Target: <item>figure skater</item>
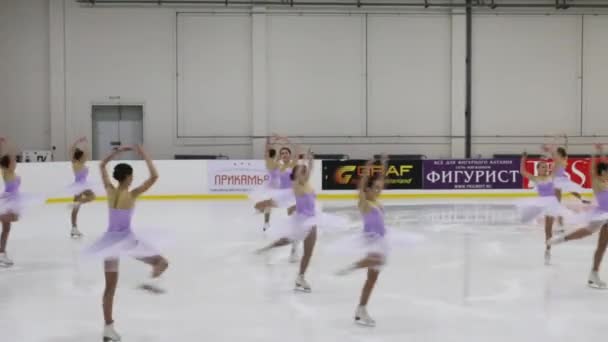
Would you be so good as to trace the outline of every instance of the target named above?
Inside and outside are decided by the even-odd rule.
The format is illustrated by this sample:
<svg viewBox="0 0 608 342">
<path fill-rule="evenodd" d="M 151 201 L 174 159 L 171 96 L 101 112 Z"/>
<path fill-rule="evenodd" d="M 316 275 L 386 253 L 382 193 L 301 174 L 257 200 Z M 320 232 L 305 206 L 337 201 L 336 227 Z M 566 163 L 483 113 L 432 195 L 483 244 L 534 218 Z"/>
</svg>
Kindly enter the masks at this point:
<svg viewBox="0 0 608 342">
<path fill-rule="evenodd" d="M 280 170 L 281 164 L 278 159 L 277 151 L 274 145 L 281 140 L 281 137 L 274 135 L 271 137 L 267 137 L 265 149 L 265 163 L 269 178 L 267 183 L 252 192 L 249 197 L 256 202 L 254 206 L 255 208 L 264 213 L 264 222 L 263 231 L 266 231 L 270 226 L 271 207 L 267 207 L 261 211 L 260 206 L 263 201 L 269 199 L 271 196 L 271 190 L 280 188 Z"/>
<path fill-rule="evenodd" d="M 292 174 L 293 169 L 298 165 L 298 157 L 299 153 L 296 154 L 296 157 L 293 157 L 291 147 L 285 146 L 280 149 L 280 159 L 281 161 L 279 177 L 279 189 L 290 189 L 293 187 Z M 299 260 L 298 250 L 298 246 L 297 242 L 293 242 L 291 250 L 289 259 L 291 263 L 295 263 Z M 293 214 L 296 209 L 295 203 L 287 208 L 287 213 L 289 216 Z"/>
<path fill-rule="evenodd" d="M 556 196 L 556 190 L 553 182 L 553 178 L 549 173 L 547 162 L 542 161 L 537 164 L 537 169 L 538 175 L 534 175 L 526 171 L 525 167 L 528 154 L 524 153 L 521 160 L 521 166 L 520 171 L 522 175 L 535 183 L 539 198 L 521 201 L 518 205 L 519 210 L 522 217 L 522 221 L 529 222 L 540 216 L 544 216 L 545 227 L 545 252 L 544 256 L 546 265 L 550 265 L 551 253 L 551 246 L 546 244 L 552 237 L 553 233 L 552 229 L 556 217 L 560 217 L 567 213 L 567 209 L 561 205 Z"/>
<path fill-rule="evenodd" d="M 0 167 L 5 187 L 4 193 L 0 197 L 0 221 L 2 225 L 2 232 L 0 236 L 0 267 L 10 267 L 15 264 L 8 256 L 6 250 L 7 245 L 11 229 L 12 223 L 19 221 L 20 207 L 19 190 L 21 183 L 21 179 L 15 172 L 17 164 L 14 151 L 7 148 L 7 140 L 0 136 Z"/>
<path fill-rule="evenodd" d="M 579 185 L 571 181 L 568 177 L 566 171 L 568 164 L 568 155 L 565 148 L 552 145 L 543 145 L 543 151 L 550 153 L 554 163 L 552 172 L 554 179 L 554 185 L 557 199 L 561 203 L 563 192 L 569 192 L 584 204 L 590 204 L 590 201 L 583 199 L 581 195 L 583 188 Z M 563 227 L 563 216 L 558 216 L 558 224 Z"/>
<path fill-rule="evenodd" d="M 573 240 L 581 239 L 599 231 L 599 238 L 594 256 L 592 269 L 588 279 L 588 285 L 593 288 L 600 289 L 607 289 L 606 282 L 601 280 L 598 273 L 608 242 L 608 159 L 603 155 L 602 146 L 598 144 L 596 147 L 598 158 L 601 158 L 598 164 L 595 157 L 591 158 L 592 180 L 593 189 L 598 205 L 591 212 L 580 215 L 581 221 L 585 222 L 585 226 L 570 233 L 560 235 L 553 238 L 548 241 L 548 245 L 554 245 Z"/>
<path fill-rule="evenodd" d="M 73 196 L 73 200 L 71 216 L 71 226 L 72 224 L 71 235 L 72 238 L 80 238 L 82 235 L 78 228 L 77 222 L 79 210 L 81 205 L 94 201 L 97 198 L 92 190 L 93 185 L 87 181 L 89 170 L 86 164 L 89 157 L 85 149 L 79 147 L 79 144 L 87 141 L 86 137 L 79 138 L 71 147 L 70 152 L 72 158 L 72 170 L 75 178 L 74 183 L 68 186 L 68 189 Z"/>
<path fill-rule="evenodd" d="M 363 233 L 357 237 L 357 249 L 361 250 L 363 258 L 347 268 L 337 273 L 339 275 L 345 275 L 359 269 L 367 269 L 367 278 L 362 289 L 357 309 L 355 315 L 355 323 L 366 326 L 374 327 L 376 323 L 369 315 L 367 311 L 367 305 L 370 297 L 378 278 L 381 267 L 385 264 L 389 248 L 388 244 L 385 238 L 386 232 L 384 221 L 384 210 L 382 205 L 379 201 L 379 197 L 384 187 L 384 179 L 385 171 L 372 174 L 372 166 L 375 160 L 371 160 L 366 163 L 366 171 L 359 181 L 359 191 L 358 207 L 363 219 Z M 384 170 L 387 170 L 387 160 L 384 155 L 381 161 Z"/>
<path fill-rule="evenodd" d="M 269 232 L 275 236 L 277 239 L 267 246 L 257 251 L 260 254 L 275 248 L 291 244 L 295 242 L 303 241 L 304 247 L 304 252 L 300 264 L 299 272 L 295 282 L 295 290 L 306 292 L 311 292 L 311 287 L 305 279 L 305 274 L 309 265 L 314 249 L 317 237 L 317 228 L 319 225 L 336 227 L 346 223 L 316 210 L 315 199 L 316 196 L 312 187 L 309 182 L 314 163 L 311 152 L 308 153 L 307 165 L 298 165 L 294 166 L 291 176 L 293 183 L 293 192 L 295 195 L 296 205 L 295 214 L 282 221 L 273 225 Z M 289 206 L 293 194 L 289 194 L 287 190 L 282 192 L 276 192 L 278 195 L 274 198 L 265 202 L 265 206 L 282 207 Z"/>
<path fill-rule="evenodd" d="M 157 278 L 167 270 L 168 262 L 153 245 L 150 241 L 146 241 L 133 233 L 131 226 L 131 220 L 134 210 L 136 199 L 156 182 L 159 176 L 153 163 L 140 145 L 135 150 L 145 161 L 150 174 L 147 180 L 138 187 L 130 190 L 133 177 L 133 169 L 129 164 L 120 163 L 114 167 L 113 177 L 119 184 L 115 187 L 112 183 L 106 169 L 107 163 L 120 153 L 132 149 L 124 147 L 114 151 L 101 162 L 100 167 L 103 184 L 107 192 L 109 211 L 109 223 L 107 232 L 89 247 L 85 250 L 86 254 L 103 258 L 105 271 L 105 288 L 103 296 L 103 311 L 105 323 L 103 334 L 104 342 L 113 342 L 120 341 L 122 337 L 114 330 L 113 309 L 114 297 L 117 285 L 119 268 L 119 257 L 124 256 L 130 256 L 152 266 L 152 278 Z M 150 284 L 144 284 L 140 288 L 156 292 L 163 292 L 160 289 Z"/>
</svg>

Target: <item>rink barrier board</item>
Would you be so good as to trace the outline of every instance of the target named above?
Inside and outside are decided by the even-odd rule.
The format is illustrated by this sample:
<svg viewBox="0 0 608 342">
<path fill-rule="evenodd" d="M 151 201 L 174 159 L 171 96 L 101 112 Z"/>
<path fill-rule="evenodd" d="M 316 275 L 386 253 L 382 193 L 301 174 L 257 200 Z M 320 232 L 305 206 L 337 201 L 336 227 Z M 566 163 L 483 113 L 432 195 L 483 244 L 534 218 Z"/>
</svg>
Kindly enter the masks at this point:
<svg viewBox="0 0 608 342">
<path fill-rule="evenodd" d="M 414 194 L 400 193 L 397 194 L 385 193 L 381 195 L 381 199 L 390 200 L 409 199 L 407 200 L 420 199 L 464 199 L 487 198 L 517 198 L 536 197 L 537 194 L 528 192 L 514 193 L 491 193 L 493 192 L 481 193 L 418 193 Z M 243 201 L 248 199 L 247 194 L 185 194 L 183 195 L 145 195 L 140 197 L 139 200 L 154 201 L 193 201 L 197 200 L 206 201 L 220 200 L 225 201 Z M 358 198 L 358 194 L 354 193 L 352 194 L 318 194 L 317 198 L 321 200 L 354 200 Z M 67 197 L 61 198 L 50 198 L 45 202 L 49 204 L 64 203 L 70 203 L 74 199 Z M 100 196 L 95 201 L 106 201 L 108 197 Z M 589 198 L 594 196 L 590 193 L 583 193 L 582 196 Z M 574 197 L 568 194 L 563 197 Z"/>
</svg>

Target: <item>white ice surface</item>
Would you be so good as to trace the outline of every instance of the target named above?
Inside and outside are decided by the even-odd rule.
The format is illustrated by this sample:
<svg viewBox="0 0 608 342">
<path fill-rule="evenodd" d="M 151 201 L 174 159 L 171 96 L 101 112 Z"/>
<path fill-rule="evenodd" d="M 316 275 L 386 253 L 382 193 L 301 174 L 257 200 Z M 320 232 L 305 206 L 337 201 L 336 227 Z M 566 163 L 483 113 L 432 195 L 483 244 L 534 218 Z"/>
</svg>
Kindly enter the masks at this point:
<svg viewBox="0 0 608 342">
<path fill-rule="evenodd" d="M 365 275 L 362 271 L 346 277 L 334 277 L 333 272 L 353 261 L 350 256 L 335 255 L 328 250 L 328 245 L 346 233 L 328 233 L 321 235 L 307 277 L 313 289 L 311 294 L 294 293 L 292 289 L 298 266 L 287 263 L 288 247 L 266 257 L 253 256 L 252 251 L 268 242 L 260 230 L 263 216 L 254 214 L 247 202 L 140 202 L 134 220 L 134 227 L 164 227 L 174 235 L 174 244 L 165 251 L 171 265 L 162 282 L 169 293 L 157 297 L 134 289 L 149 272 L 148 267 L 134 260 L 123 260 L 115 307 L 116 327 L 125 342 L 186 341 L 332 342 L 341 341 L 468 341 L 578 341 L 603 339 L 608 328 L 608 293 L 587 288 L 586 283 L 597 235 L 583 241 L 557 246 L 553 252 L 553 266 L 543 266 L 543 232 L 541 226 L 526 226 L 510 223 L 510 210 L 503 207 L 465 205 L 461 207 L 429 206 L 414 202 L 387 202 L 387 221 L 395 229 L 423 234 L 427 239 L 413 248 L 395 251 L 380 278 L 369 305 L 369 312 L 378 322 L 374 329 L 355 326 L 351 321 Z M 48 341 L 53 342 L 100 341 L 102 325 L 101 299 L 103 276 L 101 263 L 78 260 L 79 250 L 103 232 L 107 221 L 105 204 L 96 202 L 81 209 L 80 228 L 86 237 L 80 242 L 69 239 L 69 211 L 65 205 L 49 205 L 30 211 L 13 228 L 8 250 L 16 265 L 13 269 L 0 270 L 0 342 Z M 331 202 L 324 205 L 329 212 L 336 206 L 356 217 L 353 203 Z"/>
</svg>

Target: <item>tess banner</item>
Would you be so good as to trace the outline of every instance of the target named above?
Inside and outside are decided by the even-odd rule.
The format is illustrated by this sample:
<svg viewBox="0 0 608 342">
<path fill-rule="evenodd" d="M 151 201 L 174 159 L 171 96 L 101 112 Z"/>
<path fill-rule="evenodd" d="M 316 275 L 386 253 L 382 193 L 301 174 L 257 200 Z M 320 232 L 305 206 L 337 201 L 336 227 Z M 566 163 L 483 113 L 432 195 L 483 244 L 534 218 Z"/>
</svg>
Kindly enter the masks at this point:
<svg viewBox="0 0 608 342">
<path fill-rule="evenodd" d="M 508 159 L 467 159 L 445 160 L 425 160 L 423 165 L 424 175 L 424 189 L 522 189 L 522 177 L 519 172 L 520 166 L 520 158 L 510 158 Z"/>
<path fill-rule="evenodd" d="M 388 162 L 388 166 L 386 170 L 380 165 L 374 165 L 369 168 L 365 167 L 367 160 L 350 160 L 346 161 L 324 160 L 322 163 L 322 190 L 352 190 L 357 188 L 359 183 L 361 176 L 369 173 L 374 174 L 384 172 L 386 177 L 385 181 L 387 189 L 422 189 L 422 161 L 418 160 L 392 160 Z"/>
<path fill-rule="evenodd" d="M 566 169 L 566 173 L 572 181 L 587 189 L 591 188 L 590 167 L 590 158 L 568 158 L 568 165 Z M 532 174 L 537 174 L 537 166 L 541 159 L 531 158 L 526 161 L 525 169 Z M 527 179 L 526 178 L 523 183 L 523 187 L 526 189 L 534 188 L 534 184 Z M 553 169 L 553 164 L 551 160 L 543 160 L 548 162 L 550 171 Z"/>
<path fill-rule="evenodd" d="M 215 160 L 207 164 L 208 174 L 208 182 L 209 192 L 240 193 L 246 193 L 264 184 L 268 179 L 265 163 L 263 160 Z"/>
</svg>

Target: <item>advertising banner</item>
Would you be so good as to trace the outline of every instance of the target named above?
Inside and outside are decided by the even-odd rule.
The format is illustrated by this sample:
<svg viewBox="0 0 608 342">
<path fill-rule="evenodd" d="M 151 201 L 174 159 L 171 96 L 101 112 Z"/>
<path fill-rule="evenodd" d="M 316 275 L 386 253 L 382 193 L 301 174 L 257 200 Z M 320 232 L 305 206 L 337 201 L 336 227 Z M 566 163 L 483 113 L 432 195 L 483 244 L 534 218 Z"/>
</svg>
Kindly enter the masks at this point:
<svg viewBox="0 0 608 342">
<path fill-rule="evenodd" d="M 568 158 L 568 165 L 566 169 L 567 174 L 572 181 L 587 189 L 591 188 L 590 168 L 591 162 L 589 158 Z M 525 167 L 528 172 L 532 174 L 537 174 L 537 166 L 541 159 L 534 158 L 526 159 L 526 163 Z M 534 188 L 534 184 L 527 179 L 523 180 L 523 187 L 526 189 Z M 543 160 L 549 163 L 549 170 L 552 171 L 553 165 L 552 160 Z"/>
<path fill-rule="evenodd" d="M 322 165 L 322 186 L 323 190 L 352 190 L 357 188 L 361 177 L 366 174 L 385 173 L 385 183 L 387 189 L 422 189 L 422 161 L 418 160 L 393 160 L 389 161 L 386 171 L 381 165 L 374 165 L 369 168 L 365 167 L 367 160 L 349 160 L 345 161 L 329 160 L 324 160 Z"/>
<path fill-rule="evenodd" d="M 268 179 L 268 174 L 264 160 L 215 160 L 207 164 L 209 192 L 232 193 L 247 193 L 256 188 L 264 184 Z"/>
<path fill-rule="evenodd" d="M 469 189 L 522 189 L 522 177 L 519 172 L 520 166 L 520 158 L 510 158 L 508 159 L 466 159 L 444 160 L 425 160 L 423 165 L 424 173 L 424 189 L 460 189 L 464 190 Z"/>
</svg>

